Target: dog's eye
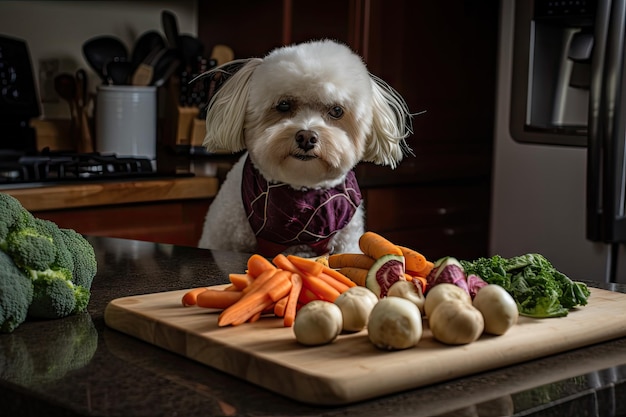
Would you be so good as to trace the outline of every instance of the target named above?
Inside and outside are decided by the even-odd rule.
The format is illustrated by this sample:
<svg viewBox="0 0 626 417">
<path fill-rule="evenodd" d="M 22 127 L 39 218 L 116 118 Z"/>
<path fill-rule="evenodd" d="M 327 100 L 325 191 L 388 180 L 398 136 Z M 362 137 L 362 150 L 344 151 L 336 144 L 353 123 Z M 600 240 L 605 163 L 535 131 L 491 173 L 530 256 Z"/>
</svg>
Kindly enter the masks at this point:
<svg viewBox="0 0 626 417">
<path fill-rule="evenodd" d="M 291 105 L 289 101 L 285 100 L 282 100 L 277 104 L 276 109 L 280 112 L 289 112 L 291 109 Z"/>
<path fill-rule="evenodd" d="M 344 112 L 343 108 L 339 106 L 334 106 L 328 111 L 329 116 L 335 119 L 339 119 L 343 116 Z"/>
</svg>

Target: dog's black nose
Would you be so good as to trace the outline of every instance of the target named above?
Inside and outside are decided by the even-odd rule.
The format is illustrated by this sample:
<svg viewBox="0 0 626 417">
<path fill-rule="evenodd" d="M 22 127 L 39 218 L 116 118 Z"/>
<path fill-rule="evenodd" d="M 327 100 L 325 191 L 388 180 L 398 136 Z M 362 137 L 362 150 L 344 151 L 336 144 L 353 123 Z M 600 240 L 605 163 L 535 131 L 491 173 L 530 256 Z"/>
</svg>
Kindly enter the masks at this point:
<svg viewBox="0 0 626 417">
<path fill-rule="evenodd" d="M 316 143 L 317 143 L 318 139 L 316 132 L 309 130 L 301 130 L 296 133 L 295 138 L 299 148 L 305 151 L 308 151 L 314 148 Z"/>
</svg>

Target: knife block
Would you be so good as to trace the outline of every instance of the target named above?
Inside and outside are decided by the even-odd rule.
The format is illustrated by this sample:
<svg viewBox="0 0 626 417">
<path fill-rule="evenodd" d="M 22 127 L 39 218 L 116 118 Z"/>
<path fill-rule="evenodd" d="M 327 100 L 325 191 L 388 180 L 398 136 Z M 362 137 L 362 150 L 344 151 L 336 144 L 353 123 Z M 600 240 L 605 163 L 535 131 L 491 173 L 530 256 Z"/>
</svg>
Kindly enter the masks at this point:
<svg viewBox="0 0 626 417">
<path fill-rule="evenodd" d="M 180 88 L 178 77 L 171 77 L 168 88 L 169 92 L 167 99 L 165 127 L 167 143 L 172 145 L 195 146 L 201 146 L 206 132 L 205 123 L 205 119 L 198 119 L 199 108 L 195 106 L 181 106 L 178 100 Z"/>
</svg>

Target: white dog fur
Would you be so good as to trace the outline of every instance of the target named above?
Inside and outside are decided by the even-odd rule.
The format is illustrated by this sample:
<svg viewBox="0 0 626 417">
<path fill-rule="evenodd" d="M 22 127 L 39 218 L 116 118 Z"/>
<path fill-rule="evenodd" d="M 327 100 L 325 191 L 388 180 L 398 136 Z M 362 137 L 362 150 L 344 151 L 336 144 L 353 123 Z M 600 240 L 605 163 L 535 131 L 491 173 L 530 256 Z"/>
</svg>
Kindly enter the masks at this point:
<svg viewBox="0 0 626 417">
<path fill-rule="evenodd" d="M 242 67 L 233 74 L 226 73 L 224 67 L 215 69 L 209 75 L 220 71 L 226 79 L 209 103 L 206 120 L 206 135 L 203 145 L 210 151 L 225 150 L 231 152 L 246 151 L 228 174 L 207 214 L 199 247 L 252 253 L 258 251 L 257 240 L 244 209 L 241 187 L 244 160 L 248 157 L 261 175 L 271 183 L 285 183 L 295 190 L 327 189 L 340 185 L 348 173 L 361 161 L 395 167 L 409 149 L 404 140 L 411 132 L 411 115 L 403 98 L 386 83 L 369 73 L 361 58 L 344 45 L 327 39 L 278 48 L 262 59 L 256 58 L 237 61 Z M 330 253 L 359 252 L 358 239 L 364 231 L 364 211 L 362 203 L 346 226 L 332 235 L 325 250 Z M 319 254 L 306 244 L 296 244 L 281 252 L 308 256 Z"/>
</svg>

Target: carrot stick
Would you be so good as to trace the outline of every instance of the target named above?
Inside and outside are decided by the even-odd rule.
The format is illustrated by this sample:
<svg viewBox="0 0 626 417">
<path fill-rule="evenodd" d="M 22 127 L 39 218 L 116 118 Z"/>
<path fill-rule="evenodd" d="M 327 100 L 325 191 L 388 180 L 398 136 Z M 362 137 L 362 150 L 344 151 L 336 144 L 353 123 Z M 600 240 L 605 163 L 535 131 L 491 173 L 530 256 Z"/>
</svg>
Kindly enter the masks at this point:
<svg viewBox="0 0 626 417">
<path fill-rule="evenodd" d="M 264 312 L 257 312 L 248 319 L 249 324 L 250 323 L 253 323 L 259 320 L 263 313 Z"/>
<path fill-rule="evenodd" d="M 427 260 L 426 265 L 423 269 L 419 271 L 415 271 L 415 275 L 423 276 L 426 277 L 431 272 L 434 267 L 434 263 L 430 261 L 428 261 Z"/>
<path fill-rule="evenodd" d="M 238 273 L 229 273 L 229 279 L 232 284 L 240 290 L 242 290 L 252 283 L 254 279 L 252 275 L 245 273 L 244 274 Z"/>
<path fill-rule="evenodd" d="M 291 274 L 291 280 L 292 286 L 289 294 L 287 303 L 284 314 L 284 318 L 283 322 L 285 327 L 292 327 L 295 320 L 297 306 L 299 297 L 303 287 L 303 280 L 301 276 L 297 274 Z"/>
<path fill-rule="evenodd" d="M 288 295 L 291 289 L 292 285 L 291 278 L 290 280 L 291 273 L 288 271 L 279 270 L 271 279 L 272 285 L 268 291 L 268 295 L 273 302 L 275 302 L 287 295 Z"/>
<path fill-rule="evenodd" d="M 262 311 L 269 305 L 273 303 L 265 291 L 258 291 L 246 294 L 237 302 L 222 311 L 218 318 L 218 325 L 219 327 L 230 325 L 236 323 L 242 323 L 248 320 L 253 315 L 260 311 Z"/>
<path fill-rule="evenodd" d="M 292 285 L 287 272 L 283 271 L 265 271 L 265 276 L 272 274 L 269 279 L 265 279 L 263 283 L 259 285 L 255 285 L 262 277 L 257 278 L 248 288 L 254 288 L 243 295 L 239 301 L 222 311 L 218 318 L 218 326 L 235 325 L 244 323 L 255 314 L 263 311 L 275 302 L 289 293 Z"/>
<path fill-rule="evenodd" d="M 286 296 L 277 301 L 275 304 L 273 312 L 278 317 L 284 317 L 286 307 L 289 296 Z M 292 288 L 293 290 L 293 285 Z"/>
<path fill-rule="evenodd" d="M 274 257 L 272 261 L 274 265 L 280 269 L 281 269 L 294 273 L 301 273 L 301 272 L 286 256 L 282 254 L 279 254 Z"/>
<path fill-rule="evenodd" d="M 300 295 L 298 299 L 299 304 L 304 305 L 312 301 L 321 299 L 317 296 L 317 295 L 307 288 L 303 287 L 300 293 Z"/>
<path fill-rule="evenodd" d="M 205 287 L 197 288 L 190 290 L 184 294 L 182 298 L 182 302 L 183 306 L 192 306 L 197 304 L 197 298 L 199 294 L 207 290 L 206 286 Z"/>
<path fill-rule="evenodd" d="M 349 287 L 342 282 L 341 282 L 330 276 L 322 272 L 317 277 L 319 278 L 334 288 L 341 293 L 342 293 L 349 289 Z"/>
<path fill-rule="evenodd" d="M 424 255 L 412 249 L 402 246 L 398 246 L 404 255 L 405 259 L 405 269 L 413 271 L 420 271 L 426 267 L 427 260 Z"/>
<path fill-rule="evenodd" d="M 243 292 L 239 291 L 232 291 L 211 289 L 207 289 L 198 295 L 197 300 L 197 304 L 199 307 L 220 309 L 224 309 L 234 304 L 243 297 Z"/>
<path fill-rule="evenodd" d="M 246 293 L 250 292 L 264 285 L 267 281 L 271 279 L 278 270 L 275 269 L 271 270 L 267 270 L 259 275 L 258 277 L 253 280 L 251 284 L 242 290 L 245 294 Z"/>
<path fill-rule="evenodd" d="M 369 270 L 360 268 L 350 267 L 343 267 L 338 272 L 347 277 L 357 285 L 360 286 L 366 286 L 366 280 Z"/>
<path fill-rule="evenodd" d="M 365 254 L 375 259 L 379 259 L 381 257 L 389 254 L 403 256 L 402 251 L 394 244 L 382 236 L 374 232 L 368 231 L 361 236 L 359 240 L 359 246 Z"/>
<path fill-rule="evenodd" d="M 366 269 L 370 269 L 373 265 L 375 263 L 375 259 L 369 256 L 364 254 L 350 253 L 342 253 L 340 254 L 336 254 L 330 255 L 328 261 L 329 267 L 333 268 L 338 269 L 345 267 L 356 267 Z"/>
<path fill-rule="evenodd" d="M 324 267 L 323 271 L 322 272 L 349 287 L 353 287 L 357 285 L 356 283 L 340 272 L 333 269 L 329 267 Z"/>
<path fill-rule="evenodd" d="M 340 294 L 337 290 L 319 278 L 305 274 L 302 276 L 303 286 L 310 290 L 320 298 L 333 303 Z"/>
<path fill-rule="evenodd" d="M 288 255 L 287 259 L 291 261 L 294 266 L 300 270 L 315 276 L 319 275 L 321 273 L 324 266 L 322 263 L 309 259 L 293 255 Z"/>
<path fill-rule="evenodd" d="M 274 265 L 268 260 L 262 256 L 258 254 L 252 254 L 248 260 L 247 265 L 247 273 L 254 277 L 258 277 L 262 273 L 268 270 L 276 269 Z"/>
</svg>

